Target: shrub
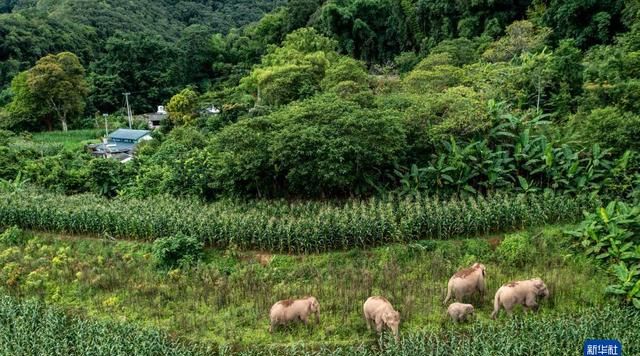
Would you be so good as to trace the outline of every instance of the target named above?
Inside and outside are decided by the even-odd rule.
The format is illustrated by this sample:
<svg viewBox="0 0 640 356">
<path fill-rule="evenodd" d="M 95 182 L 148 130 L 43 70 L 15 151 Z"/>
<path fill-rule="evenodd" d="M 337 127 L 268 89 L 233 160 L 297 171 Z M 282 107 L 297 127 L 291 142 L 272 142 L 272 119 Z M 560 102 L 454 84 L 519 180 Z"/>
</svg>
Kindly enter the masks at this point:
<svg viewBox="0 0 640 356">
<path fill-rule="evenodd" d="M 21 229 L 16 226 L 12 226 L 4 230 L 0 235 L 0 243 L 11 246 L 20 245 L 25 244 L 25 233 Z"/>
<path fill-rule="evenodd" d="M 625 112 L 615 107 L 606 107 L 593 110 L 586 116 L 577 118 L 574 123 L 577 129 L 588 142 L 593 143 L 599 143 L 604 147 L 608 147 L 614 149 L 619 153 L 629 149 L 640 150 L 640 145 L 637 138 L 640 137 L 640 116 L 629 112 Z"/>
<path fill-rule="evenodd" d="M 496 250 L 497 258 L 503 263 L 516 267 L 521 267 L 531 260 L 532 252 L 532 246 L 529 240 L 528 236 L 519 233 L 517 234 L 506 235 L 504 239 Z"/>
<path fill-rule="evenodd" d="M 469 239 L 464 242 L 464 253 L 475 256 L 479 258 L 482 258 L 489 255 L 491 252 L 491 246 L 487 240 L 483 239 Z"/>
<path fill-rule="evenodd" d="M 176 235 L 155 240 L 152 248 L 154 257 L 158 266 L 163 269 L 178 267 L 187 267 L 196 263 L 202 258 L 203 252 L 203 242 L 198 240 L 196 237 L 187 236 L 181 233 L 176 234 Z"/>
</svg>

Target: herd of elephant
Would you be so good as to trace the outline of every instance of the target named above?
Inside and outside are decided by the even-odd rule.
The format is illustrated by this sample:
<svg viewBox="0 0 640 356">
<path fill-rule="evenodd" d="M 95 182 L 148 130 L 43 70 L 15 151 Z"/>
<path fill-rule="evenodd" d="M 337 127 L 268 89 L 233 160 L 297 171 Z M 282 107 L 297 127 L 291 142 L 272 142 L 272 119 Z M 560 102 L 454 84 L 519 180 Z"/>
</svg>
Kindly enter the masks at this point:
<svg viewBox="0 0 640 356">
<path fill-rule="evenodd" d="M 468 316 L 475 314 L 473 305 L 460 303 L 466 298 L 476 293 L 483 297 L 486 290 L 486 269 L 484 265 L 479 263 L 474 263 L 471 267 L 458 271 L 449 279 L 446 297 L 443 304 L 447 303 L 454 296 L 457 302 L 450 304 L 447 310 L 449 316 L 456 322 L 466 321 Z M 539 298 L 547 298 L 550 294 L 544 282 L 540 278 L 528 279 L 530 280 L 513 281 L 503 285 L 497 290 L 494 299 L 494 309 L 490 318 L 495 319 L 501 307 L 510 315 L 515 305 L 522 305 L 525 311 L 530 310 L 537 310 Z M 316 297 L 310 296 L 302 299 L 291 299 L 278 301 L 270 308 L 270 323 L 269 332 L 273 331 L 275 327 L 299 320 L 307 324 L 311 315 L 315 315 L 316 322 L 319 323 L 320 317 L 320 305 Z M 369 297 L 364 303 L 363 308 L 364 317 L 369 331 L 374 324 L 377 332 L 381 333 L 385 327 L 391 330 L 397 341 L 399 337 L 398 330 L 400 319 L 400 315 L 388 300 L 380 296 Z"/>
</svg>

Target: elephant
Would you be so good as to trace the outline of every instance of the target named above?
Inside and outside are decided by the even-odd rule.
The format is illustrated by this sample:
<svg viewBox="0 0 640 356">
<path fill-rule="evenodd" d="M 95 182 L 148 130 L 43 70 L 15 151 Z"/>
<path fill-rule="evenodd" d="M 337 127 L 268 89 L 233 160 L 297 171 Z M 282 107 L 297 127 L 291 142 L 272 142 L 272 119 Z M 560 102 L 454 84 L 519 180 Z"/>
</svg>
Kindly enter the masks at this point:
<svg viewBox="0 0 640 356">
<path fill-rule="evenodd" d="M 288 299 L 279 301 L 272 306 L 270 310 L 270 323 L 269 332 L 273 332 L 278 325 L 283 325 L 293 321 L 300 320 L 306 325 L 307 325 L 311 314 L 315 314 L 316 324 L 319 324 L 320 320 L 320 305 L 316 298 L 311 296 L 300 299 Z"/>
<path fill-rule="evenodd" d="M 462 302 L 464 298 L 473 294 L 478 291 L 483 299 L 486 288 L 485 280 L 486 270 L 485 266 L 479 263 L 475 263 L 469 268 L 460 270 L 451 277 L 448 283 L 447 294 L 443 304 L 445 305 L 450 299 L 453 293 L 457 302 Z"/>
<path fill-rule="evenodd" d="M 549 292 L 544 282 L 539 278 L 534 278 L 534 279 L 519 281 L 515 281 L 505 284 L 498 289 L 495 295 L 494 302 L 494 310 L 491 315 L 492 319 L 495 319 L 502 305 L 509 316 L 512 310 L 515 305 L 522 304 L 526 312 L 530 309 L 535 311 L 538 307 L 538 303 L 537 301 L 539 297 L 548 298 Z"/>
<path fill-rule="evenodd" d="M 388 327 L 392 332 L 397 342 L 399 338 L 398 330 L 400 321 L 400 314 L 396 311 L 388 300 L 380 296 L 373 296 L 366 300 L 363 306 L 364 315 L 368 330 L 371 330 L 371 324 L 375 322 L 376 331 L 381 334 L 384 326 Z"/>
<path fill-rule="evenodd" d="M 458 322 L 467 321 L 467 316 L 471 315 L 472 317 L 474 314 L 474 307 L 470 304 L 466 304 L 455 302 L 448 306 L 447 312 L 454 322 Z"/>
</svg>

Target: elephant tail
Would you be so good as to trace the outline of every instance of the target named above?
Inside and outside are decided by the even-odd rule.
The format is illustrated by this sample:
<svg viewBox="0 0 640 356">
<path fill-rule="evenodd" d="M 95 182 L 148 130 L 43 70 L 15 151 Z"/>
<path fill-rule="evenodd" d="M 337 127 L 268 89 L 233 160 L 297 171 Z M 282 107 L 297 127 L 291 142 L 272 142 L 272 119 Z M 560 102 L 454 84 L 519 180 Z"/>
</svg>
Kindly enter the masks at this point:
<svg viewBox="0 0 640 356">
<path fill-rule="evenodd" d="M 495 319 L 498 314 L 500 307 L 500 291 L 499 289 L 496 293 L 494 300 L 494 309 L 491 315 L 491 319 Z"/>
<path fill-rule="evenodd" d="M 452 291 L 452 284 L 450 283 L 448 283 L 447 294 L 445 299 L 443 303 L 443 305 L 446 305 L 449 300 L 450 300 Z"/>
</svg>

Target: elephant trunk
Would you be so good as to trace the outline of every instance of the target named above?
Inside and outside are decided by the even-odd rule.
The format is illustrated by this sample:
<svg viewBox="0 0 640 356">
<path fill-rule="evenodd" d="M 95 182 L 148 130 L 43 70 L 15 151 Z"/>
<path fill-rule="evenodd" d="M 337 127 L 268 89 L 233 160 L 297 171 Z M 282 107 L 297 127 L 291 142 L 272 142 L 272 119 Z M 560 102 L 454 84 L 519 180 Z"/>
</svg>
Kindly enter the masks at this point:
<svg viewBox="0 0 640 356">
<path fill-rule="evenodd" d="M 393 334 L 396 341 L 397 342 L 399 342 L 399 339 L 398 326 L 392 326 L 391 329 Z"/>
<path fill-rule="evenodd" d="M 320 312 L 319 310 L 315 312 L 316 324 L 319 324 L 320 322 Z"/>
</svg>

